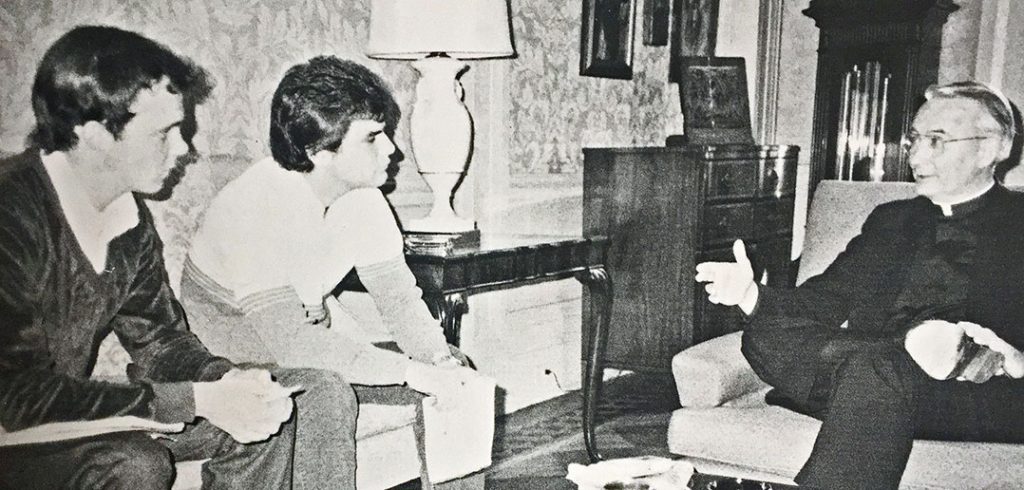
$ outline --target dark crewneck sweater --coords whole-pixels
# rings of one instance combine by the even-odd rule
[[[120,415],[133,415],[165,422],[191,421],[194,417],[194,400],[189,382],[217,379],[232,366],[229,361],[211,355],[187,329],[183,314],[169,286],[162,256],[162,244],[156,233],[150,212],[139,198],[139,224],[110,242],[105,269],[97,274],[81,249],[62,211],[54,189],[36,151],[30,151],[0,162],[0,426],[9,431],[56,421],[88,420]],[[88,379],[96,360],[99,343],[113,329],[134,361],[131,373],[136,381],[130,385],[116,385]]]

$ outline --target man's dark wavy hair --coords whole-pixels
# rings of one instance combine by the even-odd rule
[[[322,150],[337,151],[352,121],[362,119],[385,123],[385,133],[392,136],[400,116],[400,110],[388,86],[379,76],[360,64],[330,56],[319,56],[290,68],[285,74],[274,94],[271,108],[270,145],[273,158],[285,169],[303,172],[311,171],[314,165],[308,156]]]
[[[188,59],[177,55],[165,46],[136,33],[107,26],[78,26],[62,36],[46,51],[38,67],[32,89],[32,104],[37,124],[29,137],[29,144],[48,152],[70,150],[79,143],[73,129],[90,121],[101,122],[115,137],[119,137],[124,127],[134,116],[129,109],[139,91],[149,87],[166,75],[173,90],[182,95],[185,115],[181,125],[181,134],[191,148],[191,137],[196,133],[195,107],[207,98],[212,88],[207,72]]]

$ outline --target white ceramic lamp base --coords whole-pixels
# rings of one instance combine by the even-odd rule
[[[431,211],[426,217],[410,221],[405,227],[406,231],[419,232],[446,233],[460,233],[474,230],[476,227],[473,221],[458,216],[451,206],[450,201],[453,189],[461,176],[461,172],[455,173],[421,173],[424,179],[432,190],[433,196],[433,203]]]
[[[453,190],[464,172],[469,158],[472,139],[472,125],[470,116],[462,100],[463,92],[457,77],[466,65],[461,60],[445,57],[428,57],[412,63],[420,74],[416,89],[416,100],[410,119],[411,142],[419,171],[433,192],[433,206],[428,216],[409,222],[406,231],[438,233],[460,233],[475,230],[475,222],[457,216],[451,205]]]

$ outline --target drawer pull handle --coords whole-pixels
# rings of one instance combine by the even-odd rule
[[[765,176],[765,189],[773,192],[778,190],[779,180],[780,182],[779,176],[774,167],[768,167]]]
[[[734,180],[731,174],[726,172],[722,172],[724,173],[719,174],[718,183],[718,191],[723,194],[730,194],[733,190],[734,184]]]

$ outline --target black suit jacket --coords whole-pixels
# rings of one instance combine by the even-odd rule
[[[969,203],[954,207],[953,217],[944,217],[940,208],[923,197],[886,203],[876,208],[868,217],[861,232],[823,273],[810,279],[795,289],[761,288],[757,306],[749,319],[749,329],[782,328],[795,320],[820,324],[824,328],[837,328],[848,320],[850,330],[882,335],[896,335],[909,325],[901,325],[900,304],[910,294],[923,292],[910,290],[916,254],[923,248],[935,244],[937,231],[942,236],[950,226],[965,230],[974,241],[964,280],[949,286],[964,298],[963,308],[955,314],[944,312],[939,298],[930,318],[972,321],[995,331],[999,336],[1019,349],[1024,348],[1024,204],[1024,193],[1011,191],[997,184],[986,194]]]

